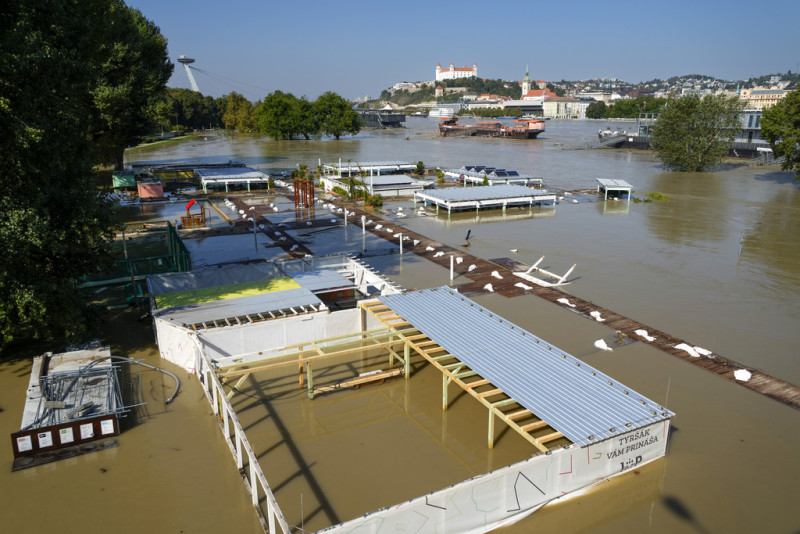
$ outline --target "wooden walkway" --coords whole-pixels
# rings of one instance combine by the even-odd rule
[[[506,297],[514,297],[529,293],[554,303],[593,320],[591,312],[598,312],[603,320],[601,324],[632,339],[648,344],[673,356],[796,409],[800,410],[800,387],[757,370],[749,369],[742,365],[713,353],[708,356],[692,357],[685,351],[674,347],[683,343],[693,347],[693,344],[589,302],[556,289],[534,285],[529,289],[520,288],[514,284],[527,282],[514,275],[515,262],[503,259],[492,262],[474,256],[431,239],[358,208],[347,208],[356,215],[359,226],[361,214],[374,223],[366,226],[371,233],[399,246],[399,237],[393,237],[398,233],[411,239],[403,241],[403,248],[445,268],[450,269],[450,255],[462,258],[462,263],[454,263],[454,276],[467,278],[472,282],[458,286],[458,291],[466,296],[471,296],[488,293],[487,284],[491,284],[492,291]],[[734,379],[734,371],[745,368],[753,375],[747,382]],[[635,333],[636,330],[645,330],[655,340],[649,341]],[[558,300],[566,298],[573,307]],[[383,225],[381,229],[374,229],[377,224]],[[503,278],[493,277],[494,271]],[[339,218],[344,214],[330,214]],[[392,233],[385,228],[392,228]]]

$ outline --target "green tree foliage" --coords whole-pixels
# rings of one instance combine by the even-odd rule
[[[84,295],[76,287],[81,276],[110,264],[111,208],[100,198],[94,185],[93,160],[97,153],[91,139],[102,138],[107,149],[114,145],[109,138],[126,139],[127,126],[138,124],[140,116],[120,109],[118,100],[129,91],[114,85],[130,83],[137,91],[158,92],[157,79],[144,84],[136,75],[112,74],[114,62],[132,59],[134,64],[117,65],[124,71],[141,67],[129,54],[133,49],[149,57],[160,57],[164,50],[151,50],[165,44],[153,26],[132,10],[126,23],[124,3],[111,0],[7,0],[0,9],[0,172],[0,274],[0,346],[24,338],[81,340],[87,331],[90,314]],[[139,106],[150,99],[145,95],[132,95],[131,106]],[[102,25],[107,24],[133,31],[121,36]],[[137,44],[137,35],[146,42]]]
[[[355,135],[361,130],[361,122],[358,114],[347,100],[335,93],[329,91],[322,94],[313,102],[314,113],[319,122],[320,131],[322,134],[331,136],[338,140],[345,134]]]
[[[452,87],[466,87],[469,93],[482,94],[494,94],[500,96],[506,96],[518,100],[521,96],[521,85],[515,81],[505,81],[501,79],[461,78],[453,80],[444,80],[438,83],[445,88]],[[458,98],[450,96],[449,100],[455,100]]]
[[[697,172],[704,171],[720,163],[727,154],[732,144],[736,133],[740,128],[740,115],[743,105],[737,97],[721,95],[706,95],[702,97],[692,94],[670,101],[654,125],[652,140],[652,146],[664,166],[671,170]]]
[[[586,113],[586,118],[593,119],[601,119],[606,117],[607,109],[606,103],[602,101],[598,101],[592,103],[587,106]]]
[[[783,164],[783,170],[795,170],[796,178],[800,180],[800,89],[795,89],[773,106],[764,110],[761,125],[762,136],[770,143],[776,156],[785,156],[786,160]]]
[[[165,102],[168,106],[167,127],[171,122],[192,129],[199,129],[218,126],[222,124],[222,114],[217,101],[213,98],[188,89],[178,88],[169,88]]]
[[[276,139],[292,139],[299,135],[307,139],[318,136],[320,130],[319,119],[316,115],[312,104],[304,97],[298,99],[293,94],[276,91],[266,97],[262,103],[255,108],[256,123],[260,132]]]
[[[256,129],[256,119],[253,104],[242,95],[236,92],[232,92],[224,97],[224,104],[221,106],[222,110],[222,121],[226,129],[234,131],[247,132],[252,131]]]
[[[157,101],[163,99],[165,87],[174,67],[168,59],[167,42],[156,25],[144,17],[140,11],[128,7],[121,0],[95,0],[89,3],[93,8],[89,20],[92,25],[90,32],[95,40],[95,47],[82,52],[84,61],[88,60],[95,70],[90,87],[93,106],[91,127],[100,163],[114,163],[116,169],[123,169],[123,155],[126,147],[137,143],[138,137],[151,131],[154,120],[153,111]]]

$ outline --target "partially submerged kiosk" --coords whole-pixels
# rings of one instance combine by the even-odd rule
[[[326,532],[376,532],[380,530],[421,531],[440,525],[453,532],[486,532],[519,520],[551,501],[664,456],[672,412],[448,287],[402,293],[371,270],[349,264],[338,272],[358,287],[357,278],[377,289],[371,298],[362,298],[355,306],[335,312],[328,307],[306,313],[254,320],[252,315],[199,328],[197,322],[179,325],[166,314],[153,310],[161,353],[197,372],[257,511],[263,515],[265,531],[289,533],[291,529],[265,473],[231,402],[246,379],[256,380],[260,391],[268,391],[271,381],[258,381],[258,374],[285,366],[299,368],[299,387],[311,400],[322,388],[314,382],[313,368],[323,368],[328,358],[363,357],[364,351],[382,351],[388,363],[382,371],[412,381],[420,365],[435,368],[442,376],[442,410],[448,410],[450,385],[455,384],[487,410],[487,447],[493,448],[501,434],[494,427],[499,420],[531,444],[531,458],[475,476],[444,489],[328,526]],[[374,372],[352,376],[351,387],[371,379]],[[293,264],[297,268],[325,268],[321,265]]]
[[[531,188],[519,185],[497,185],[492,187],[471,187],[421,191],[414,194],[415,206],[418,201],[424,202],[425,207],[429,204],[435,205],[437,214],[440,208],[446,209],[449,215],[452,211],[491,209],[503,208],[504,213],[507,207],[518,206],[526,206],[531,207],[535,204],[548,204],[555,205],[556,195],[545,190]]]

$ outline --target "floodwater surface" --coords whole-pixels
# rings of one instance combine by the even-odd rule
[[[429,167],[457,168],[467,164],[492,165],[543,178],[546,187],[559,191],[594,189],[596,178],[618,178],[633,184],[638,199],[657,191],[670,199],[646,203],[600,202],[592,195],[565,196],[556,207],[495,212],[410,216],[392,222],[457,248],[471,229],[468,253],[487,259],[509,257],[530,264],[545,254],[542,266],[559,274],[578,264],[565,291],[734,360],[796,384],[800,382],[797,326],[800,322],[800,181],[774,167],[749,167],[738,162],[707,173],[666,173],[650,152],[611,150],[570,150],[606,127],[631,129],[632,125],[589,121],[548,121],[546,134],[533,141],[435,137],[436,120],[409,118],[406,130],[368,132],[340,141],[274,141],[259,137],[218,135],[131,152],[130,159],[236,161],[274,171],[333,161],[422,161]],[[800,527],[800,454],[800,412],[681,361],[642,342],[616,346],[609,328],[531,295],[511,299],[485,294],[477,302],[675,411],[667,458],[598,486],[583,495],[543,508],[505,532],[796,532]],[[248,380],[233,400],[290,524],[312,530],[399,502],[524,458],[534,452],[513,432],[500,433],[494,450],[486,448],[486,412],[464,394],[445,413],[441,409],[441,378],[421,367],[412,378],[307,400],[296,385],[296,370]],[[173,406],[154,400],[139,424],[119,437],[119,448],[2,476],[3,517],[9,531],[37,532],[52,528],[64,532],[120,531],[250,532],[258,529],[248,498],[198,385],[182,372],[183,390]],[[449,271],[413,254],[386,254],[393,245],[352,225],[326,232],[310,245],[315,254],[367,249],[368,262],[405,287],[423,288],[449,284]],[[0,364],[0,421],[8,434],[18,428],[31,363],[19,357]],[[155,358],[151,328],[127,314],[110,318],[118,326],[108,335],[116,354]],[[399,206],[410,212],[411,200],[386,202],[381,216],[391,219]],[[155,399],[163,399],[169,381],[153,376]],[[604,337],[615,350],[598,351],[593,342]],[[332,381],[351,363],[327,371]],[[1,456],[11,465],[10,445]],[[97,522],[81,519],[89,510]]]

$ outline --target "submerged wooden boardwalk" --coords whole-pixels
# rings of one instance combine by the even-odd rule
[[[800,410],[800,387],[754,369],[749,368],[716,354],[694,357],[676,346],[684,343],[690,346],[695,346],[683,340],[555,288],[535,285],[528,290],[515,285],[524,280],[514,275],[515,262],[506,260],[487,261],[436,241],[367,212],[356,208],[349,208],[350,212],[355,214],[359,225],[362,214],[374,223],[366,226],[370,232],[398,245],[400,237],[394,236],[402,232],[404,249],[443,267],[450,269],[451,255],[462,259],[461,263],[454,264],[454,275],[466,278],[472,281],[458,286],[458,291],[467,296],[472,296],[490,292],[487,285],[491,283],[491,291],[506,297],[514,297],[529,293],[559,305],[592,320],[596,320],[591,314],[596,311],[603,320],[601,324],[632,339],[648,344],[673,356],[796,409]],[[744,368],[752,374],[748,381],[742,381],[735,379],[734,372]],[[646,330],[652,341],[636,334],[636,330]],[[332,214],[342,218],[342,213]],[[496,272],[502,278],[492,275]],[[570,303],[559,302],[565,299]],[[383,226],[376,230],[378,224]]]

